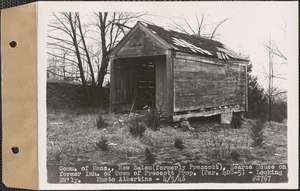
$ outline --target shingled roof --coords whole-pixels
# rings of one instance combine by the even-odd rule
[[[152,36],[162,44],[169,49],[174,49],[172,50],[183,52],[200,55],[201,56],[220,59],[221,60],[231,60],[248,61],[248,58],[241,54],[237,53],[230,49],[220,42],[218,41],[187,34],[182,33],[171,30],[167,30],[161,27],[147,23],[139,21],[125,36],[110,53],[111,56],[116,53],[130,38],[135,32],[139,28],[146,32]]]
[[[220,42],[213,40],[192,35],[190,35],[178,32],[171,30],[165,30],[164,28],[146,23],[143,23],[144,27],[145,26],[152,31],[151,32],[158,36],[165,41],[174,47],[174,49],[179,51],[202,55],[202,56],[211,57],[217,58],[223,60],[228,60],[232,59],[237,60],[247,60],[247,58],[246,57],[231,50],[223,44]]]

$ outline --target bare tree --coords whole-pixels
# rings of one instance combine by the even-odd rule
[[[172,27],[181,32],[187,34],[191,34],[197,36],[206,38],[210,39],[214,39],[219,35],[217,32],[221,25],[222,26],[226,21],[230,20],[231,17],[227,17],[221,20],[216,22],[212,22],[207,19],[211,16],[209,14],[203,13],[200,15],[196,12],[193,14],[196,22],[196,25],[192,25],[191,21],[184,17],[178,17],[174,19],[169,19],[172,23]]]
[[[110,13],[106,12],[102,13],[101,12],[97,13],[94,13],[97,21],[96,25],[99,30],[100,37],[101,41],[101,63],[98,74],[98,87],[101,88],[104,80],[104,77],[107,73],[108,62],[109,62],[108,56],[110,52],[125,34],[128,29],[132,29],[128,25],[133,22],[145,15],[146,15],[146,13],[142,13],[136,12],[138,13],[126,12],[117,12]]]
[[[280,58],[285,59],[283,60],[287,61],[287,58],[283,52],[282,54],[282,52],[275,41],[270,42],[271,40],[267,43],[265,43],[265,47],[267,50],[268,51],[272,54],[278,56]]]
[[[274,79],[282,80],[286,80],[286,76],[281,76],[286,74],[277,73],[279,72],[282,65],[286,65],[287,58],[286,58],[284,54],[282,54],[277,45],[271,38],[271,35],[269,39],[265,44],[265,47],[268,53],[268,70],[265,69],[265,73],[264,73],[268,79],[268,88],[266,93],[268,98],[268,105],[269,120],[273,119],[272,118],[272,106],[276,98],[281,95],[286,93],[288,91],[280,89],[280,88],[274,84]]]
[[[126,32],[130,27],[126,25],[134,21],[146,13],[113,13],[103,12],[95,13],[96,18],[96,22],[88,23],[82,23],[82,19],[78,12],[62,12],[58,14],[53,13],[54,18],[49,24],[48,38],[52,41],[48,43],[48,47],[53,50],[52,52],[48,51],[48,55],[56,58],[63,59],[74,66],[79,70],[80,80],[86,92],[87,101],[89,105],[99,106],[102,93],[102,88],[104,77],[107,73],[108,61],[108,55],[112,48],[119,42],[120,38],[124,36]],[[98,30],[96,31],[100,36],[99,40],[88,35],[88,34],[92,35],[92,28],[96,26]],[[62,50],[66,53],[63,55],[57,53]],[[92,52],[95,48],[97,52]],[[94,45],[99,45],[94,48],[93,47]]]
[[[278,42],[275,41],[270,39],[271,42],[266,42],[264,45],[267,50],[268,51],[272,54],[284,60],[285,65],[287,60],[286,54],[279,48]],[[283,39],[286,40],[287,38],[287,24],[284,15],[282,17],[282,23],[278,25],[279,28],[283,34]]]

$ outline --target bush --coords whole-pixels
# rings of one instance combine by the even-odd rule
[[[160,115],[156,108],[152,109],[150,109],[145,116],[145,122],[147,126],[151,129],[155,131],[159,129],[160,123]]]
[[[215,132],[211,133],[211,137],[203,136],[205,146],[206,156],[210,157],[210,160],[214,162],[226,163],[229,164],[233,162],[239,161],[247,156],[248,156],[248,148],[249,150],[248,142],[248,138],[246,139],[241,139],[238,144],[234,143],[235,142],[229,139],[228,138],[228,132],[227,134],[224,127],[223,131]],[[201,148],[203,148],[202,145]]]
[[[151,152],[149,148],[146,148],[145,153],[146,160],[151,164],[155,162],[155,155]]]
[[[101,151],[107,151],[108,149],[108,142],[107,144],[108,140],[104,137],[102,137],[97,143],[96,141],[96,145],[100,148]]]
[[[137,114],[135,114],[129,119],[128,124],[129,128],[129,132],[130,132],[132,136],[137,137],[141,137],[143,136],[146,129],[142,119],[142,117]]]
[[[234,161],[239,161],[240,157],[240,155],[238,151],[235,150],[231,152],[231,159]]]
[[[241,128],[242,122],[242,118],[240,114],[238,113],[233,113],[233,117],[231,121],[231,127],[235,129],[237,129]]]
[[[268,105],[268,101],[263,89],[258,83],[257,77],[250,75],[250,74],[252,70],[252,65],[249,65],[248,70],[248,77],[247,75],[248,81],[248,110],[249,111],[245,112],[245,117],[250,118],[261,118],[265,116],[267,112]]]
[[[279,101],[281,102],[276,102],[272,104],[272,116],[271,120],[277,122],[281,122],[285,119],[287,119],[287,103],[283,101]]]
[[[253,140],[253,141],[252,145],[256,147],[261,147],[263,143],[264,136],[263,132],[264,134],[263,127],[263,121],[261,120],[257,120],[253,122],[252,121],[251,130],[251,134],[250,132],[251,137]]]
[[[181,150],[184,148],[183,142],[181,138],[176,138],[174,143],[175,147]]]
[[[108,125],[108,124],[102,116],[103,115],[99,115],[96,122],[97,129],[103,129],[107,127]]]

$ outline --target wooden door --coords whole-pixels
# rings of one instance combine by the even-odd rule
[[[114,65],[114,79],[115,87],[114,85],[115,91],[115,99],[113,103],[114,105],[115,110],[120,111],[129,111],[131,108],[133,103],[134,97],[134,77],[133,79],[134,73],[134,67],[133,63],[123,62],[119,62]]]
[[[136,101],[136,109],[141,109],[147,105],[152,107],[155,103],[155,67],[154,63],[148,60],[141,60],[136,63],[136,75],[135,73],[136,79],[135,83]]]

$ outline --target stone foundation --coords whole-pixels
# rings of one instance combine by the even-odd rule
[[[221,124],[231,124],[231,123],[233,116],[233,112],[230,112],[226,113],[222,113],[221,116]]]

